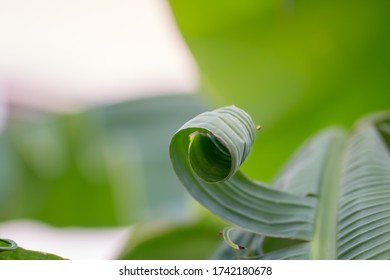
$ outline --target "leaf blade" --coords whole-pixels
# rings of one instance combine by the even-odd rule
[[[390,244],[388,240],[390,236],[390,207],[388,207],[390,199],[389,191],[390,183],[390,160],[388,148],[384,140],[374,126],[367,124],[362,124],[357,129],[351,139],[349,144],[343,172],[343,182],[340,200],[338,224],[338,258],[345,259],[390,259]]]
[[[209,113],[201,114],[188,122],[173,136],[170,146],[170,154],[172,163],[177,175],[192,196],[207,208],[217,215],[247,230],[266,235],[310,240],[312,233],[312,224],[315,206],[315,198],[299,197],[251,180],[238,171],[240,165],[249,153],[250,147],[253,143],[255,127],[249,116],[239,108],[233,107],[226,107]],[[234,172],[217,183],[206,182],[208,178],[200,178],[191,167],[188,157],[191,140],[189,136],[196,131],[212,134],[223,142],[229,151],[232,159],[232,168]],[[238,114],[244,122],[239,122],[235,119]],[[262,203],[257,203],[256,199],[262,199]],[[221,125],[221,118],[224,123],[229,125]]]

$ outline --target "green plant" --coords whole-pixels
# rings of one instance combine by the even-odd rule
[[[309,136],[323,128],[336,123],[350,127],[356,119],[371,112],[388,110],[390,102],[390,80],[388,76],[390,69],[390,42],[388,34],[390,1],[375,0],[333,1],[320,0],[315,2],[307,0],[299,1],[267,1],[249,0],[243,1],[209,0],[170,0],[172,11],[183,38],[195,59],[201,75],[201,87],[203,95],[212,101],[215,108],[235,104],[249,113],[252,117],[265,125],[261,135],[261,141],[256,141],[251,152],[252,158],[242,169],[254,179],[269,181],[294,150]],[[267,165],[262,162],[263,158],[267,158]]]
[[[174,220],[185,217],[189,213],[184,198],[185,194],[169,165],[169,157],[165,151],[172,134],[183,118],[191,118],[205,109],[195,97],[179,95],[148,98],[93,108],[79,113],[67,114],[40,113],[36,118],[11,120],[6,129],[0,135],[0,221],[15,219],[33,219],[57,226],[74,226],[95,227],[120,226],[166,219]],[[162,184],[166,188],[157,188]]]
[[[28,260],[32,259],[47,260],[63,260],[63,258],[56,255],[28,250],[22,249],[24,248],[17,247],[17,245],[14,241],[5,239],[0,239],[0,260]]]
[[[137,229],[131,234],[132,238],[142,229],[150,224],[176,225],[185,218],[192,216],[192,209],[188,207],[187,196],[176,177],[169,163],[169,157],[166,151],[171,135],[184,119],[191,118],[204,110],[204,106],[197,97],[186,95],[169,95],[164,97],[147,98],[89,109],[80,113],[60,114],[33,112],[36,118],[12,118],[0,135],[0,222],[16,219],[31,219],[61,227],[77,226],[86,227],[99,227],[132,226]],[[15,250],[10,250],[10,243],[0,241],[0,259],[47,259],[53,255],[23,249],[23,240],[18,240],[0,231],[0,238],[12,238],[20,247]],[[203,235],[215,248],[219,239]],[[157,228],[152,233],[160,233],[163,229]],[[206,233],[204,225],[198,227]],[[131,241],[132,248],[138,243]]]
[[[223,259],[240,258],[263,259],[390,259],[390,158],[389,154],[390,132],[390,114],[387,112],[368,117],[358,122],[351,132],[339,127],[334,127],[324,130],[306,142],[291,159],[271,185],[251,180],[238,170],[248,155],[256,134],[255,125],[247,113],[236,107],[232,106],[201,114],[184,124],[173,137],[170,146],[171,160],[177,175],[192,196],[212,212],[238,226],[235,231],[230,229],[224,231],[226,244],[222,245],[214,257]],[[267,158],[262,161],[267,165]]]

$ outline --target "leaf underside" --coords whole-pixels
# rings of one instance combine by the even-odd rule
[[[343,259],[390,259],[390,160],[388,147],[374,126],[364,125],[351,137],[349,145],[347,149],[342,178],[341,194],[339,207],[337,245],[338,249],[338,258]]]
[[[191,134],[200,132],[216,139],[225,145],[225,150],[217,146],[213,152],[228,151],[233,164],[247,157],[235,152],[238,145],[244,145],[246,154],[254,140],[243,136],[251,134],[241,132],[252,128],[253,122],[241,124],[234,119],[236,114],[247,117],[243,111],[235,107],[228,107],[206,114],[202,114],[186,123],[173,137],[170,148],[171,159],[177,175],[193,197],[215,214],[238,226],[238,230],[229,237],[234,243],[248,249],[242,252],[223,244],[211,258],[221,259],[390,259],[390,188],[390,162],[388,142],[387,120],[373,120],[357,125],[350,134],[339,128],[332,128],[322,131],[304,144],[282,170],[272,185],[257,182],[248,178],[236,168],[231,176],[215,183],[206,181],[207,172],[200,173],[190,165],[200,160],[191,162],[192,148],[202,149],[202,145],[191,146]],[[228,124],[225,128],[219,124],[221,119]],[[210,159],[201,164],[213,163]],[[202,169],[213,168],[206,165]]]
[[[281,191],[259,182],[252,181],[237,170],[249,152],[250,147],[254,139],[253,135],[255,129],[253,123],[245,112],[235,107],[227,107],[206,114],[202,114],[188,122],[176,133],[171,142],[170,149],[171,160],[176,173],[193,197],[214,213],[238,226],[259,234],[298,239],[309,240],[311,236],[312,223],[315,203],[313,198],[298,196]],[[218,183],[206,181],[210,178],[199,177],[191,166],[189,156],[189,149],[192,148],[190,135],[198,131],[213,135],[223,143],[226,143],[226,147],[231,156],[232,166],[239,162],[234,171],[234,175],[230,178],[223,177]],[[202,168],[213,168],[208,166]]]

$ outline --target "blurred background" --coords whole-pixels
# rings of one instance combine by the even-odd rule
[[[336,124],[351,127],[355,120],[368,113],[389,109],[390,101],[390,17],[390,1],[300,1],[288,0],[266,1],[218,1],[192,0],[96,1],[0,0],[0,237],[12,239],[25,248],[53,253],[72,259],[206,259],[220,243],[217,234],[226,224],[201,208],[188,196],[174,174],[169,161],[168,148],[171,136],[185,122],[204,110],[234,104],[246,110],[263,128],[243,169],[253,178],[270,182],[288,157],[300,143],[323,127]]]

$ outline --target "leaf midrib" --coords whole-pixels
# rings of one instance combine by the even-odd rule
[[[336,259],[337,257],[336,243],[337,237],[337,226],[338,204],[340,189],[343,156],[347,140],[347,136],[344,131],[340,130],[335,136],[329,145],[328,156],[326,160],[320,183],[319,193],[316,216],[314,224],[314,230],[313,239],[311,245],[311,259]]]

